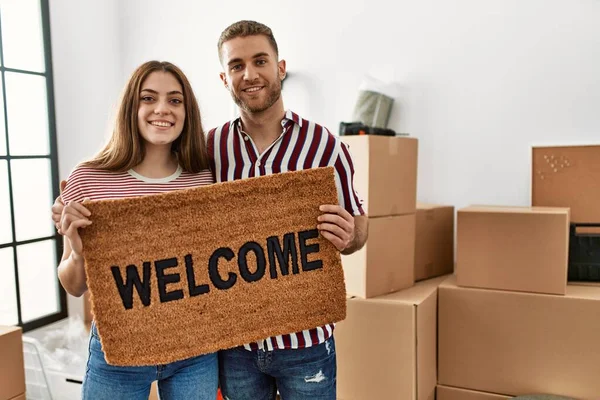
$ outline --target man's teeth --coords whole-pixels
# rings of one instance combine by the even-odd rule
[[[249,88],[244,91],[250,92],[254,92],[257,91],[261,89],[261,87],[251,87],[253,88]]]
[[[156,121],[152,121],[151,124],[155,126],[166,127],[170,127],[171,125],[171,123],[167,122]]]

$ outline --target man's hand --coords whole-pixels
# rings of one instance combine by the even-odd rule
[[[318,223],[317,227],[322,235],[328,240],[341,252],[343,252],[351,247],[355,241],[355,222],[354,217],[339,205],[320,205],[320,211],[324,213],[318,217]]]
[[[52,219],[57,230],[59,234],[63,235],[64,234],[61,228],[61,219],[62,213],[64,206],[61,196],[56,198],[51,210],[52,210]],[[60,193],[62,193],[66,186],[67,182],[63,180],[60,183]]]

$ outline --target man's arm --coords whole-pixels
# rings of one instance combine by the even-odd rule
[[[347,255],[351,254],[359,250],[363,247],[366,242],[368,238],[368,217],[365,215],[361,215],[357,216],[354,216],[354,236],[345,249],[341,251],[342,254]]]
[[[338,144],[340,148],[337,159],[334,165],[335,171],[339,205],[335,206],[329,205],[321,206],[320,211],[325,213],[319,217],[319,229],[324,237],[333,243],[340,252],[345,255],[351,254],[361,249],[367,240],[368,236],[368,218],[362,209],[362,202],[354,188],[354,164],[347,145],[339,140]],[[331,133],[327,131],[332,137]]]

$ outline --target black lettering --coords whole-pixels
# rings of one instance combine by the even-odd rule
[[[224,257],[227,261],[231,261],[235,256],[234,252],[229,248],[219,248],[212,254],[209,260],[209,276],[212,282],[215,287],[222,290],[231,288],[235,283],[237,279],[237,275],[231,272],[229,272],[227,280],[223,280],[220,275],[218,269],[218,261],[220,257]]]
[[[168,293],[166,287],[168,283],[175,283],[180,281],[180,274],[176,273],[172,274],[165,274],[165,270],[169,268],[175,267],[178,265],[177,258],[172,258],[155,261],[155,266],[159,292],[160,300],[163,303],[176,300],[181,300],[184,296],[182,290],[175,290]]]
[[[310,245],[306,245],[306,241],[309,239],[313,239],[318,237],[318,232],[317,228],[312,230],[302,231],[298,233],[302,267],[303,271],[309,271],[323,268],[322,267],[322,260],[318,259],[310,262],[307,261],[308,254],[319,252],[320,248],[318,243]]]
[[[143,280],[140,279],[137,267],[134,265],[128,265],[126,268],[126,282],[124,282],[118,266],[112,266],[111,271],[123,303],[125,309],[133,309],[133,286],[136,289],[141,301],[144,306],[149,306],[151,301],[150,294],[150,282],[151,266],[150,262],[143,262]]]
[[[193,262],[191,254],[189,254],[184,257],[185,261],[189,292],[191,298],[198,295],[205,294],[209,292],[209,285],[205,284],[196,286],[194,273],[193,266]]]
[[[267,251],[269,259],[270,269],[270,275],[272,279],[277,278],[277,267],[276,262],[280,263],[279,264],[282,276],[289,274],[289,262],[291,257],[292,265],[292,270],[293,274],[299,274],[298,266],[297,253],[294,233],[286,233],[283,238],[284,246],[282,251],[279,237],[275,236],[267,238]]]
[[[238,255],[238,263],[240,274],[245,281],[252,282],[259,280],[264,276],[266,267],[265,256],[262,248],[257,242],[246,242],[240,249]],[[248,267],[247,256],[249,251],[255,252],[257,268],[255,273],[251,273]]]

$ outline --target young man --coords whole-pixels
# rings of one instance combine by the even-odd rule
[[[332,242],[341,253],[349,254],[361,248],[367,239],[367,220],[358,197],[353,187],[353,164],[346,145],[322,126],[304,119],[290,111],[285,111],[281,94],[281,83],[286,73],[286,60],[279,60],[277,44],[270,28],[254,21],[239,21],[226,28],[221,35],[218,44],[219,57],[224,70],[220,75],[224,85],[239,108],[241,117],[210,131],[208,135],[208,148],[215,180],[219,182],[290,171],[334,165],[340,205],[325,205],[320,208],[324,213],[319,219],[318,228],[323,236]],[[270,338],[219,353],[220,383],[224,396],[233,400],[274,399],[278,389],[284,400],[336,400],[336,358],[332,324],[322,327]]]
[[[353,185],[354,168],[347,146],[325,128],[284,109],[280,86],[286,72],[286,62],[278,58],[278,47],[270,28],[254,21],[239,21],[226,28],[221,35],[218,44],[219,57],[224,70],[221,74],[221,80],[240,110],[240,117],[208,132],[207,145],[211,166],[216,182],[228,181],[283,172],[334,165],[340,205],[322,205],[318,226],[322,236],[331,241],[342,254],[350,254],[360,249],[367,240],[367,219]],[[225,397],[232,400],[274,400],[278,389],[284,400],[336,400],[336,358],[332,324],[299,332],[293,332],[219,352],[220,385]],[[54,222],[59,223],[63,206],[58,198],[52,208]]]

